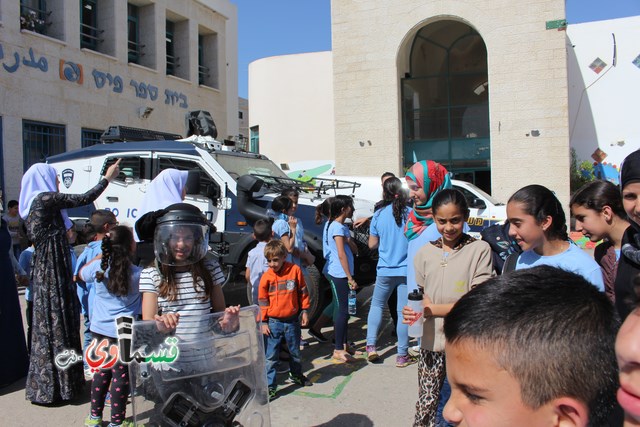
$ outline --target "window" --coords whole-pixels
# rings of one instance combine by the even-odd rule
[[[81,8],[80,12],[81,22],[80,28],[81,42],[81,48],[85,48],[93,50],[97,50],[98,44],[103,41],[99,37],[102,32],[97,28],[97,0],[81,0],[80,4]]]
[[[200,175],[200,188],[199,195],[205,197],[214,199],[220,197],[220,188],[216,181],[207,174],[196,162],[187,160],[165,157],[161,157],[159,160],[159,168],[158,172],[170,168],[172,168],[184,171],[198,171]]]
[[[240,111],[238,113],[238,118],[242,120],[243,118],[243,113],[244,112]]]
[[[98,130],[83,128],[81,136],[81,147],[83,148],[98,144],[100,143],[100,138],[103,132]]]
[[[24,29],[37,32],[41,34],[46,34],[47,23],[47,19],[50,13],[47,9],[45,0],[21,0],[20,5],[21,5],[20,12],[20,19],[21,29]]]
[[[199,27],[198,44],[198,70],[199,84],[215,88],[219,88],[218,75],[218,39],[217,34],[204,27]]]
[[[175,75],[176,71],[177,65],[175,54],[174,23],[168,20],[166,22],[166,75]]]
[[[23,120],[23,167],[25,172],[32,164],[45,161],[47,157],[66,151],[66,130],[64,125],[36,122]]]
[[[250,128],[250,147],[249,151],[255,153],[259,153],[259,126],[255,126]]]
[[[198,35],[198,81],[200,85],[205,85],[207,80],[210,75],[210,71],[208,67],[204,65],[204,35]]]
[[[119,165],[120,169],[120,174],[114,179],[117,181],[124,182],[128,179],[138,180],[148,178],[145,173],[148,169],[147,165],[150,159],[146,158],[140,158],[139,156],[131,157],[126,157],[118,156],[120,157],[109,158],[104,164],[101,173],[103,176],[109,167],[113,164],[121,157],[121,161]]]
[[[142,56],[141,49],[143,47],[140,43],[139,26],[139,7],[128,3],[128,62],[133,63],[140,63],[140,57]]]

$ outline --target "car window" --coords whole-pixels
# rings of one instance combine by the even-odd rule
[[[219,190],[219,186],[216,181],[207,174],[207,172],[202,169],[199,164],[193,161],[181,159],[177,159],[165,157],[161,157],[159,160],[159,166],[158,173],[163,170],[170,168],[172,168],[184,171],[193,171],[195,170],[200,172],[200,192],[199,194],[205,197],[209,197],[213,187]]]
[[[121,158],[120,166],[120,174],[114,180],[123,182],[128,178],[135,180],[145,178],[146,163],[141,157],[112,157],[107,159],[100,174],[104,175],[107,169],[120,158]]]

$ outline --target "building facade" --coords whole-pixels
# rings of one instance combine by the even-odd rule
[[[194,110],[208,110],[212,115],[221,137],[238,135],[237,62],[237,7],[227,0],[43,0],[0,0],[0,96],[3,101],[0,107],[0,177],[6,200],[19,197],[21,175],[30,165],[51,155],[96,143],[104,130],[111,125],[120,125],[185,135],[185,113]]]
[[[567,85],[567,43],[564,0],[523,1],[481,0],[448,2],[439,0],[333,0],[332,5],[332,53],[320,66],[318,62],[326,52],[258,60],[250,65],[249,95],[251,115],[250,126],[260,130],[261,151],[280,163],[304,160],[335,158],[336,175],[378,176],[386,170],[401,173],[418,159],[434,159],[448,166],[456,178],[472,182],[503,200],[523,185],[536,182],[553,188],[563,201],[568,201],[570,163]],[[297,146],[274,144],[270,140],[290,140],[293,133],[283,126],[283,118],[271,120],[274,97],[263,99],[265,89],[260,84],[268,75],[271,87],[284,85],[277,98],[279,104],[292,105],[289,95],[301,82],[293,80],[292,61],[307,71],[296,74],[305,86],[321,85],[329,78],[321,74],[331,64],[331,91],[306,90],[317,97],[295,105],[313,105],[318,116],[303,109],[289,108],[285,125],[316,119],[313,129],[333,127],[333,158],[326,155],[332,148],[298,141]],[[267,70],[262,61],[290,66]],[[300,65],[306,60],[314,67]]]

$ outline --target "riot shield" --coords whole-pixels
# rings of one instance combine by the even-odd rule
[[[221,324],[223,313],[216,313],[205,316],[181,316],[178,327],[172,331],[163,331],[155,321],[141,321],[133,323],[130,370],[133,414],[136,425],[181,427],[214,426],[270,426],[263,339],[258,322],[259,310],[257,306],[241,308],[237,322],[230,326]]]

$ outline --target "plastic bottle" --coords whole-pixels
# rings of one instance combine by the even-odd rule
[[[356,313],[356,292],[353,288],[349,290],[348,299],[348,314],[351,315],[355,315]]]
[[[424,320],[423,316],[424,310],[422,302],[423,300],[423,294],[416,289],[414,289],[408,296],[408,306],[414,311],[418,313],[418,317],[409,325],[408,330],[408,335],[411,337],[422,337],[423,333],[423,324]]]

